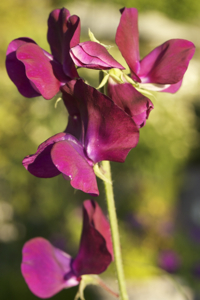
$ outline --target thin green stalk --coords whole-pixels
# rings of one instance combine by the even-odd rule
[[[111,230],[112,238],[114,255],[116,270],[118,281],[120,299],[123,300],[128,300],[128,293],[127,295],[125,280],[123,267],[122,260],[120,243],[118,225],[115,206],[113,189],[112,182],[111,174],[110,163],[109,161],[103,161],[102,164],[103,168],[105,172],[105,176],[108,178],[108,182],[104,181],[105,190],[106,194],[106,198]]]

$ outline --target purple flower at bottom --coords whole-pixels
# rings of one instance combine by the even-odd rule
[[[74,259],[68,254],[53,246],[45,239],[40,237],[34,238],[25,243],[22,252],[22,261],[21,268],[22,274],[30,290],[37,296],[41,298],[47,298],[51,297],[63,289],[71,287],[79,284],[82,275],[91,274],[99,274],[105,271],[113,259],[113,254],[109,223],[103,214],[98,204],[92,200],[86,200],[83,204],[83,224],[81,240],[79,250],[77,255]]]
[[[158,261],[158,266],[162,269],[170,273],[172,273],[176,272],[179,268],[181,263],[180,258],[176,252],[171,250],[164,250],[159,254]]]
[[[25,157],[23,161],[24,167],[32,174],[37,177],[48,178],[56,176],[61,173],[65,178],[70,180],[73,187],[81,190],[92,195],[99,195],[96,178],[93,168],[95,164],[103,160],[107,160],[119,162],[124,162],[127,155],[130,150],[137,145],[139,137],[139,131],[132,118],[121,109],[108,97],[102,94],[92,87],[86,84],[81,79],[68,82],[62,89],[64,102],[69,112],[68,125],[65,132],[57,134],[41,144],[35,154]]]

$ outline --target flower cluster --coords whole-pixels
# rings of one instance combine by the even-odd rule
[[[52,54],[48,53],[40,47],[30,38],[18,38],[9,44],[7,52],[6,65],[8,74],[17,87],[20,93],[26,97],[33,97],[41,95],[46,99],[50,99],[60,91],[64,102],[69,114],[67,130],[52,137],[40,145],[35,155],[28,156],[23,160],[23,164],[28,171],[36,176],[46,178],[52,177],[62,173],[65,178],[70,180],[73,187],[93,195],[99,195],[95,174],[93,168],[95,164],[105,160],[123,162],[131,149],[137,145],[139,138],[139,128],[143,127],[153,106],[149,98],[143,94],[144,88],[173,93],[180,88],[183,76],[194,53],[195,47],[191,42],[179,39],[170,40],[155,49],[140,61],[139,54],[138,13],[135,8],[125,8],[121,10],[121,17],[116,36],[116,42],[130,69],[131,73],[129,78],[122,73],[123,68],[108,52],[105,47],[97,42],[91,41],[80,43],[80,20],[78,16],[71,16],[68,10],[64,8],[51,11],[48,21],[48,31],[47,35]],[[108,82],[108,97],[87,84],[79,77],[76,66],[101,70],[111,70]],[[114,75],[113,69],[118,71],[118,79]]]
[[[48,19],[48,30],[47,37],[51,50],[51,54],[38,46],[36,42],[29,38],[23,37],[13,40],[9,45],[7,50],[6,65],[8,75],[23,96],[30,98],[40,96],[47,100],[52,98],[60,91],[68,114],[68,122],[64,131],[53,136],[41,144],[35,154],[26,156],[23,161],[24,167],[35,176],[43,178],[49,178],[62,174],[65,179],[70,180],[72,187],[94,196],[99,195],[95,172],[96,168],[103,160],[118,162],[124,162],[130,150],[136,146],[139,140],[139,129],[144,126],[153,106],[146,89],[165,92],[174,93],[180,88],[184,74],[196,48],[191,42],[180,39],[170,40],[159,46],[140,61],[139,53],[138,13],[135,8],[125,8],[121,10],[121,17],[116,36],[116,43],[130,69],[130,76],[123,73],[124,67],[111,56],[106,48],[95,39],[80,44],[80,18],[75,15],[71,16],[67,9],[63,8],[51,12]],[[91,200],[86,200],[83,205],[83,228],[80,246],[77,256],[73,259],[69,255],[54,247],[46,240],[42,238],[34,238],[26,243],[23,250],[22,273],[29,287],[33,293],[42,298],[50,297],[64,288],[77,285],[84,274],[98,274],[104,271],[113,259],[112,246],[110,235],[109,225],[97,203]],[[107,96],[85,83],[78,73],[79,67],[102,70],[105,75],[103,82],[108,81]]]

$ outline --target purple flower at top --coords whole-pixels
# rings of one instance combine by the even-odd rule
[[[180,258],[176,252],[171,250],[164,250],[159,254],[158,261],[158,266],[164,270],[170,273],[174,273],[180,268],[180,264],[181,264]]]
[[[130,150],[137,145],[139,137],[139,131],[132,118],[116,105],[111,99],[85,83],[80,79],[77,80],[73,80],[67,83],[62,87],[63,99],[69,113],[68,124],[65,132],[57,134],[41,144],[35,154],[26,157],[23,161],[23,165],[29,172],[35,176],[45,178],[50,178],[62,173],[65,178],[70,180],[73,187],[81,190],[92,195],[99,195],[96,178],[93,168],[94,164],[106,160],[120,162],[124,162],[127,155]]]
[[[42,95],[47,100],[55,96],[63,85],[71,79],[79,78],[74,62],[79,66],[84,66],[88,68],[100,69],[123,68],[119,63],[115,61],[105,48],[97,43],[91,42],[87,42],[79,44],[80,40],[80,21],[79,17],[75,15],[71,16],[69,11],[64,8],[60,9],[57,9],[51,12],[48,19],[48,28],[47,37],[51,50],[52,54],[48,53],[37,45],[36,42],[31,39],[26,37],[22,37],[14,40],[9,44],[6,55],[6,66],[9,77],[17,87],[20,93],[24,96],[30,98]],[[70,53],[71,47],[74,50]]]
[[[40,237],[34,238],[25,243],[22,252],[22,261],[21,268],[22,274],[26,282],[32,293],[41,298],[47,298],[51,297],[63,289],[71,287],[79,284],[82,275],[91,274],[99,274],[105,271],[113,259],[113,251],[109,223],[96,202],[92,200],[86,200],[83,204],[83,225],[81,239],[78,253],[74,259],[68,254],[53,246],[45,239]]]
[[[50,13],[48,21],[48,30],[47,37],[52,53],[52,55],[41,48],[31,39],[24,37],[13,40],[9,45],[7,50],[6,65],[7,71],[10,78],[15,84],[22,95],[29,98],[42,95],[46,99],[50,99],[58,93],[62,85],[63,85],[72,78],[79,77],[74,64],[69,53],[70,48],[75,46],[79,43],[80,37],[80,21],[79,17],[75,15],[71,16],[67,9],[63,8],[64,9],[56,9]]]
[[[172,39],[164,43],[156,48],[141,60],[140,61],[139,48],[138,15],[137,9],[133,8],[123,8],[121,11],[121,19],[116,34],[116,43],[127,63],[131,72],[131,77],[141,88],[145,88],[150,90],[174,93],[180,88],[185,71],[186,72],[189,62],[193,56],[195,51],[195,47],[193,43],[189,41],[181,39]],[[108,94],[116,103],[132,116],[138,125],[140,127],[144,126],[146,120],[153,105],[149,99],[140,93],[129,83],[125,79],[125,83],[119,85],[113,78],[110,77],[108,87]]]

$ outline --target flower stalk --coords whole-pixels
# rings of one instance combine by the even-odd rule
[[[111,232],[113,245],[114,257],[114,261],[115,263],[118,282],[119,290],[120,300],[128,300],[128,296],[126,288],[124,272],[123,268],[121,251],[119,234],[117,218],[115,205],[113,189],[112,182],[111,173],[110,162],[108,161],[102,161],[102,165],[105,172],[105,175],[108,179],[108,181],[104,181],[104,185],[105,189],[107,205],[109,217]]]

